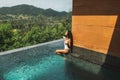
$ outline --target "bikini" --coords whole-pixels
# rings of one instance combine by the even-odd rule
[[[64,41],[64,49],[69,49],[68,44],[67,46],[67,41]]]

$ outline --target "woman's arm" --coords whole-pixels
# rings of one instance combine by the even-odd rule
[[[68,46],[71,47],[71,40],[69,38],[68,42]]]

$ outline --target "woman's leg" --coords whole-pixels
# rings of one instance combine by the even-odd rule
[[[58,54],[60,54],[65,53],[63,54],[69,53],[69,50],[63,49],[65,50],[60,49],[62,50],[56,50],[57,55]]]

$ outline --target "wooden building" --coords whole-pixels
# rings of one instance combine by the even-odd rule
[[[78,57],[88,61],[102,65],[106,65],[106,64],[110,66],[114,66],[120,68],[120,0],[73,0],[73,6],[72,21],[72,25],[73,43],[74,47],[73,48],[73,53],[80,55]]]

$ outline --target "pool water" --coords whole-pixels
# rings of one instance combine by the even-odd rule
[[[12,53],[13,54],[1,55],[0,58],[0,80],[120,80],[119,73],[118,71],[110,70],[111,69],[102,68],[101,66],[94,64],[81,60],[80,60],[70,57],[70,59],[67,59],[59,55],[56,55],[55,52],[56,49],[60,49],[63,48],[63,42],[62,40],[58,40],[56,41],[50,42],[43,45],[39,45],[39,46],[24,50]],[[73,62],[70,61],[73,60]]]
[[[5,80],[40,80],[38,79],[45,80],[51,80],[59,78],[57,79],[61,80],[63,76],[64,78],[65,76],[64,70],[65,66],[65,62],[61,57],[57,56],[52,56],[44,58],[44,60],[40,60],[39,62],[39,59],[37,63],[35,60],[33,65],[31,62],[31,65],[28,65],[24,63],[24,65],[20,66],[17,67],[8,72],[3,75]],[[58,73],[63,73],[61,74]],[[65,79],[68,80],[70,79]]]

